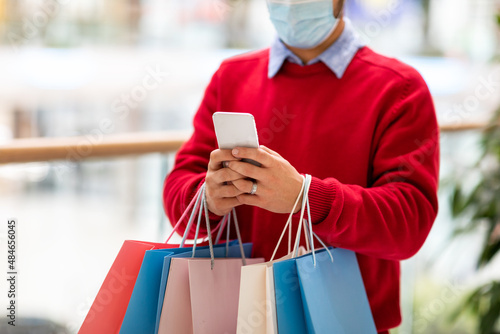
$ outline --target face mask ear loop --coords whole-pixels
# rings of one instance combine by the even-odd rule
[[[334,8],[332,11],[332,15],[336,21],[336,22],[332,28],[323,40],[322,40],[316,45],[312,48],[317,47],[323,43],[330,38],[330,37],[335,30],[339,26],[341,19],[340,21],[341,14],[339,14],[339,18],[335,18],[334,12]],[[332,7],[333,9],[333,6]]]
[[[335,17],[335,8],[332,4],[334,17],[335,18],[340,21],[341,17],[342,19],[344,15],[345,5],[345,0],[342,0],[341,8],[339,12],[338,17]]]

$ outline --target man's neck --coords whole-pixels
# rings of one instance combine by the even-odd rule
[[[311,60],[317,57],[321,54],[327,49],[339,38],[342,33],[344,29],[345,25],[343,18],[341,18],[336,28],[325,41],[316,47],[311,49],[303,49],[297,48],[287,45],[286,46],[296,55],[301,59],[304,64],[306,64]]]

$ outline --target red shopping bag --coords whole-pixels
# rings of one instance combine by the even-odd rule
[[[163,243],[155,243],[127,240],[123,244],[102,285],[79,331],[80,334],[111,333],[118,333],[120,329],[142,262],[145,252],[152,249],[176,248],[180,245],[171,245]]]
[[[199,192],[193,199],[174,228],[166,243],[159,243],[127,240],[123,244],[102,285],[79,331],[78,334],[90,334],[103,333],[110,334],[119,333],[122,322],[138,276],[146,250],[159,249],[178,248],[183,246],[176,244],[168,244],[168,242],[179,226],[181,222],[193,208],[186,232],[187,232],[198,208],[201,196]],[[187,234],[185,233],[182,243],[183,244]]]

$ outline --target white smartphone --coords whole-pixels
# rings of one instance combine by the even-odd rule
[[[254,116],[248,113],[218,112],[213,113],[213,121],[219,148],[222,149],[232,149],[236,147],[241,147],[258,148],[259,144],[257,131]],[[242,161],[251,163],[257,166],[261,166],[261,164],[255,161],[248,159],[242,159]]]
[[[220,149],[232,149],[236,147],[243,147],[258,148],[259,146],[257,131],[253,115],[246,113],[218,112],[213,114],[213,120],[218,144]]]

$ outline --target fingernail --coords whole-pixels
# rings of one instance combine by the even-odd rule
[[[237,156],[239,152],[240,151],[236,148],[232,150],[232,154],[235,156]]]

